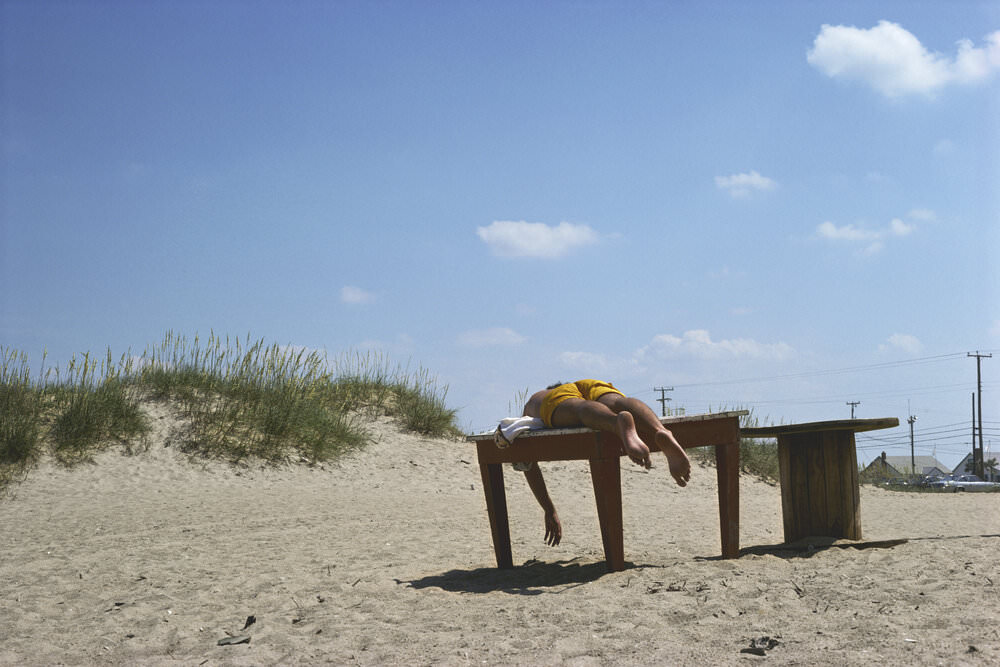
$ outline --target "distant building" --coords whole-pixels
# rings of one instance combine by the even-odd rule
[[[868,479],[905,479],[915,476],[938,477],[948,477],[951,473],[950,469],[932,456],[888,456],[883,452],[880,457],[876,459],[866,467],[862,473]]]
[[[973,465],[973,455],[970,451],[959,463],[951,473],[957,476],[962,475],[974,474]],[[1000,471],[996,466],[984,469],[984,477],[983,481],[1000,481]],[[997,454],[993,452],[987,451],[984,455],[984,463],[997,458]]]

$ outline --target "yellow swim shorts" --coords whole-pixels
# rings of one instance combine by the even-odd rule
[[[587,400],[596,400],[601,396],[608,393],[624,394],[615,388],[611,383],[590,379],[586,379],[571,383],[564,384],[550,390],[543,400],[540,409],[542,419],[547,427],[552,427],[552,416],[555,409],[560,403],[572,398],[577,398]]]

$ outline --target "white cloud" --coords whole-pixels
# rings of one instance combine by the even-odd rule
[[[412,354],[415,347],[415,341],[408,333],[398,333],[393,341],[389,342],[373,339],[367,339],[358,344],[358,349],[370,351],[378,353],[386,353],[396,355],[407,355]]]
[[[559,354],[559,361],[569,369],[580,370],[589,375],[595,375],[607,370],[610,365],[608,360],[604,355],[585,352],[576,352],[569,351]]]
[[[913,209],[906,215],[911,219],[926,222],[931,222],[936,220],[936,214],[933,210],[927,209]]]
[[[366,290],[353,286],[345,286],[341,288],[340,295],[342,303],[355,304],[359,304],[368,303],[374,300],[374,295]]]
[[[727,340],[713,341],[707,330],[689,330],[680,337],[669,334],[661,334],[654,337],[650,344],[640,349],[637,355],[640,359],[651,357],[656,358],[672,358],[689,357],[712,360],[725,359],[754,359],[783,360],[792,357],[795,353],[795,349],[783,342],[773,343],[761,343],[751,339],[740,338]]]
[[[862,29],[851,26],[823,25],[807,55],[808,62],[829,77],[864,82],[888,98],[893,98],[911,94],[930,95],[950,83],[974,84],[985,80],[1000,68],[1000,30],[986,36],[985,47],[976,47],[967,39],[959,40],[954,58],[928,51],[916,37],[898,24],[883,20],[871,29]]]
[[[515,313],[519,316],[523,317],[527,317],[535,314],[538,310],[536,306],[532,304],[520,303],[515,306]]]
[[[895,350],[899,350],[908,354],[915,355],[921,352],[923,348],[922,343],[914,335],[895,333],[888,338],[886,343],[879,346],[879,351]]]
[[[905,236],[910,234],[913,230],[914,226],[905,222],[898,218],[895,218],[890,221],[889,229],[889,233],[894,236]]]
[[[495,255],[503,257],[554,258],[563,256],[575,248],[592,244],[598,242],[598,235],[589,225],[561,222],[554,227],[543,223],[533,223],[522,221],[495,221],[490,226],[477,228],[477,233],[481,240],[489,246]]]
[[[955,151],[956,148],[954,142],[948,139],[941,139],[933,145],[932,152],[935,157],[942,158],[952,155]]]
[[[748,173],[740,173],[727,176],[715,176],[716,187],[726,191],[735,198],[750,196],[751,191],[768,191],[773,189],[778,185],[775,181],[752,170]]]
[[[743,279],[746,275],[746,271],[738,269],[731,269],[728,265],[724,265],[720,269],[708,271],[707,275],[710,279],[717,280]]]
[[[468,347],[507,346],[517,345],[522,343],[528,339],[509,328],[503,327],[493,327],[495,328],[482,329],[465,331],[459,335],[458,340],[459,344]]]
[[[853,224],[849,224],[839,227],[829,221],[825,221],[818,226],[816,230],[817,235],[823,238],[833,240],[860,241],[865,241],[874,240],[880,238],[880,232],[858,228]]]
[[[864,257],[868,257],[876,255],[882,251],[885,245],[884,242],[879,240],[880,241],[874,241],[858,251],[858,254]]]
[[[864,255],[874,255],[881,251],[884,247],[886,239],[907,236],[915,230],[916,226],[899,218],[893,218],[885,228],[870,229],[852,224],[839,226],[827,220],[816,227],[816,236],[821,239],[837,242],[863,243],[867,244],[860,252]],[[908,214],[911,219],[924,220],[933,219],[934,212],[920,209],[915,209]]]

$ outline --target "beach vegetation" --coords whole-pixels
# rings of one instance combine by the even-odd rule
[[[766,482],[775,483],[779,481],[779,463],[776,438],[740,438],[740,468],[742,473],[755,476]],[[749,413],[740,418],[740,428],[753,428],[774,425],[770,418],[762,418],[754,412],[753,408],[737,407],[731,407],[709,408],[709,412],[747,411]],[[695,459],[706,463],[715,464],[714,448],[705,447],[689,450]]]
[[[213,333],[206,339],[184,337],[169,331],[161,342],[137,356],[128,353],[116,359],[109,350],[97,360],[88,353],[72,359],[65,368],[44,368],[33,378],[25,352],[0,347],[0,487],[26,473],[45,453],[68,465],[91,459],[96,452],[118,443],[129,452],[142,447],[151,428],[145,405],[152,402],[168,405],[184,425],[176,440],[181,448],[192,455],[237,461],[253,458],[270,462],[293,461],[323,462],[363,447],[372,440],[368,425],[376,418],[391,417],[407,430],[430,436],[457,437],[456,411],[446,406],[447,391],[427,369],[394,366],[381,353],[346,354],[331,363],[321,351],[268,344],[263,339],[222,337]]]

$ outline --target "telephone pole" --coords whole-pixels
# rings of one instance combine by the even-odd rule
[[[667,415],[666,402],[673,400],[666,397],[665,393],[668,391],[672,391],[675,389],[672,387],[661,387],[653,389],[660,392],[660,398],[655,400],[661,403],[661,415],[665,418]]]
[[[915,468],[914,441],[914,436],[913,425],[917,418],[916,416],[911,415],[907,420],[910,426],[910,433],[911,455],[911,476],[916,475]]]
[[[860,401],[850,401],[846,403],[847,405],[851,406],[851,419],[853,420],[855,417],[855,406],[860,405]]]
[[[972,423],[972,447],[973,459],[972,463],[973,465],[972,470],[973,474],[975,471],[976,453],[977,449],[976,442],[976,395],[974,391],[971,395]],[[968,472],[968,463],[964,472]]]
[[[967,357],[975,357],[977,362],[977,380],[978,402],[978,423],[979,445],[977,450],[974,443],[973,451],[974,473],[981,479],[983,478],[984,468],[983,453],[984,455],[983,442],[982,411],[982,392],[981,369],[981,362],[983,358],[992,358],[992,354],[980,354],[977,349],[975,354],[971,353],[967,353]]]

